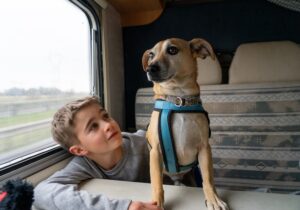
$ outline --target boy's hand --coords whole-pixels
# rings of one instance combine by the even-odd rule
[[[132,201],[130,205],[129,206],[128,210],[164,210],[160,207],[156,205],[158,204],[155,202],[144,202],[136,201]]]

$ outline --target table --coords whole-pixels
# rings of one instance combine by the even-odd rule
[[[300,210],[300,196],[298,195],[279,194],[269,193],[241,191],[217,190],[219,195],[229,206],[231,210]],[[139,200],[140,201],[151,201],[151,186],[147,183],[143,183],[120,181],[100,179],[92,179],[82,184],[80,189],[89,191],[91,193],[99,193],[104,194],[112,198]],[[204,195],[202,189],[198,188],[181,186],[164,185],[165,197],[165,210],[205,210]]]

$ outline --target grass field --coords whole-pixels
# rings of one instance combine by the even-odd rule
[[[59,106],[58,107],[62,106],[64,104],[68,101],[78,98],[83,96],[79,94],[78,95],[66,96],[38,96],[34,97],[26,96],[0,96],[0,108],[4,109],[0,111],[6,112],[4,111],[12,109],[8,106],[17,105],[23,105],[27,104],[27,108],[28,108],[28,104],[39,104],[41,105],[39,106],[44,108],[45,104],[53,102],[58,102]],[[30,123],[41,120],[46,119],[52,118],[53,115],[57,109],[52,108],[46,111],[38,112],[32,112],[24,114],[18,114],[14,116],[2,117],[0,117],[0,128],[4,128],[5,127]],[[20,110],[22,106],[18,106]],[[34,107],[37,108],[38,110],[38,107]]]
[[[45,119],[52,118],[52,117],[56,110],[50,110],[48,111],[36,113],[27,114],[15,116],[9,117],[0,118],[0,128],[11,126],[24,124],[33,122]]]
[[[50,125],[49,127],[35,130],[10,137],[5,138],[1,139],[0,137],[0,153],[5,153],[22,147],[27,146],[36,142],[41,141],[51,136],[50,131]]]
[[[0,138],[0,154],[2,154],[30,145],[48,138],[51,136],[50,131],[50,125],[47,127],[38,129],[34,129],[28,132],[26,132],[8,137],[2,138]],[[31,113],[0,118],[0,128],[2,129],[6,127],[13,126],[22,125],[28,123],[32,123],[38,121],[47,119],[52,118],[52,117],[56,110],[49,110],[47,111],[39,112],[35,113]],[[3,99],[2,97],[2,101],[3,103]],[[10,100],[12,100],[11,97]]]
[[[0,117],[0,128],[4,132],[6,127],[22,125],[48,119],[53,117],[53,114],[58,110],[54,106],[50,106],[49,110],[45,111],[38,111],[41,110],[46,110],[47,106],[54,103],[56,107],[60,107],[67,102],[83,96],[84,95],[76,94],[78,95],[62,96],[40,96],[36,97],[20,96],[0,96],[0,106],[2,113],[8,112],[6,110],[11,110],[13,106],[18,108],[22,110],[24,114],[20,114],[12,115],[7,117],[4,115],[6,117]],[[38,129],[33,126],[31,130],[21,133],[15,132],[17,133],[4,137],[0,138],[0,154],[4,155],[8,152],[25,147],[29,146],[49,138],[51,137],[50,128],[50,124],[42,128],[38,128]],[[29,108],[29,112],[25,114],[24,109]]]

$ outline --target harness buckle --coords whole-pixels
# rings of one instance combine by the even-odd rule
[[[184,106],[185,102],[185,99],[184,99],[180,97],[176,97],[175,102],[175,104],[177,107]]]

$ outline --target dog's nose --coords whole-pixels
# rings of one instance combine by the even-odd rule
[[[158,65],[156,64],[151,64],[153,65],[149,65],[146,69],[146,72],[149,73],[154,73],[159,72],[160,69]]]

